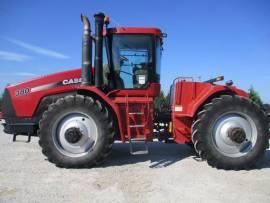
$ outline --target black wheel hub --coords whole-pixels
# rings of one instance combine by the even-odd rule
[[[238,128],[233,128],[229,130],[228,135],[229,138],[233,141],[239,144],[245,141],[246,137],[245,131],[241,128],[237,127]]]
[[[79,128],[73,127],[71,128],[69,128],[65,133],[65,138],[67,141],[68,142],[72,144],[74,144],[78,142],[82,137],[83,135],[80,130]]]

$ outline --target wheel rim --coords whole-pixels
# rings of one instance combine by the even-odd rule
[[[52,131],[53,129],[53,141],[57,149],[63,154],[67,156],[74,157],[78,157],[83,156],[93,149],[96,143],[98,136],[98,131],[97,126],[94,120],[89,116],[82,113],[68,113],[57,120],[53,126]]]
[[[254,147],[256,143],[257,139],[257,129],[255,124],[253,120],[247,115],[242,113],[236,112],[231,112],[221,115],[216,121],[214,125],[212,137],[213,137],[216,149],[221,153],[226,156],[231,157],[240,157],[245,155],[251,151]]]

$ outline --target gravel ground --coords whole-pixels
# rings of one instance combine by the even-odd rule
[[[5,135],[0,127],[0,155],[1,159],[0,166],[0,202],[116,202],[226,202],[270,202],[270,151],[268,150],[265,158],[258,168],[247,171],[230,171],[218,170],[210,167],[204,162],[197,160],[189,147],[182,145],[155,143],[149,143],[150,154],[133,156],[129,154],[129,148],[128,144],[122,144],[118,143],[114,144],[113,151],[106,164],[101,167],[89,169],[61,169],[48,162],[42,154],[37,142],[38,138],[33,138],[31,143],[25,143],[26,137],[18,137],[19,142],[11,143],[12,135]]]

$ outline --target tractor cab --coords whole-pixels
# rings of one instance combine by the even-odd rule
[[[152,87],[151,84],[160,82],[160,64],[162,45],[161,31],[156,28],[110,28],[104,38],[103,53],[103,78],[105,89],[113,90],[117,89],[122,90],[146,90]]]

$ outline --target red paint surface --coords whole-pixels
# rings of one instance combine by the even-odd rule
[[[153,115],[154,111],[153,106],[153,99],[160,94],[160,84],[156,83],[152,83],[147,89],[131,90],[114,90],[106,94],[94,86],[87,86],[79,84],[74,84],[49,88],[27,94],[26,95],[16,96],[16,90],[26,88],[32,88],[52,83],[60,82],[66,79],[80,78],[81,74],[81,69],[76,69],[41,77],[14,85],[7,87],[8,90],[12,98],[12,102],[18,117],[33,117],[38,106],[42,98],[51,95],[68,92],[72,92],[80,90],[88,91],[96,95],[115,112],[120,133],[120,137],[123,142],[132,138],[142,138],[141,135],[148,140],[152,140],[153,130]],[[213,85],[208,83],[179,81],[175,85],[175,97],[174,102],[172,105],[172,119],[174,140],[178,143],[183,143],[191,141],[191,126],[193,118],[198,110],[209,98],[218,93],[231,93],[242,96],[247,97],[247,93],[234,87],[223,86],[219,85]],[[128,125],[141,125],[143,124],[145,128],[138,128],[130,129]],[[128,115],[133,112],[141,112],[143,115]],[[181,107],[182,111],[175,111],[175,107]]]
[[[107,31],[108,34],[152,34],[158,36],[162,36],[162,33],[160,29],[156,28],[152,28],[138,27],[119,27],[115,28],[109,28]]]

